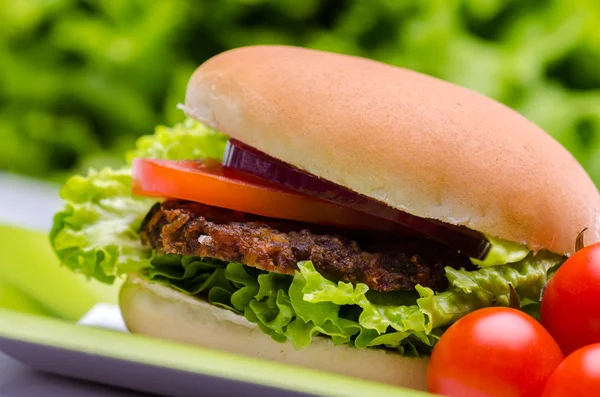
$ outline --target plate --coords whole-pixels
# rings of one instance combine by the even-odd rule
[[[139,391],[174,396],[193,396],[209,392],[211,396],[247,395],[295,397],[306,396],[376,396],[425,397],[429,394],[302,368],[245,357],[127,333],[6,310],[0,310],[0,350],[17,360],[33,368],[51,373]]]

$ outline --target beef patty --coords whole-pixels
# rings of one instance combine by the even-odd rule
[[[268,218],[181,200],[169,200],[155,206],[146,218],[141,230],[142,242],[151,245],[158,254],[179,254],[189,256],[209,257],[229,262],[238,262],[251,267],[284,274],[292,274],[298,269],[297,262],[311,260],[317,271],[329,280],[365,284],[375,291],[388,291],[411,290],[418,284],[440,291],[448,287],[443,267],[474,269],[469,258],[442,244],[422,237],[407,237],[386,233],[360,232]]]

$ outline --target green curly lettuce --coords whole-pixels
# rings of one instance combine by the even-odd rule
[[[90,170],[86,176],[72,176],[60,190],[61,197],[65,202],[64,208],[55,215],[50,235],[50,243],[61,262],[73,271],[106,283],[112,283],[117,276],[147,267],[153,251],[141,244],[138,232],[143,220],[155,201],[147,198],[136,196],[131,193],[131,185],[132,177],[130,168],[115,170],[105,168],[100,170]],[[171,128],[160,126],[156,128],[155,134],[141,137],[136,144],[136,148],[126,156],[130,162],[135,157],[176,159],[193,158],[211,158],[220,159],[223,154],[227,137],[189,118],[185,121]]]
[[[374,292],[364,284],[335,283],[323,277],[310,261],[298,263],[298,271],[292,276],[263,271],[234,262],[228,263],[212,259],[171,255],[154,257],[149,268],[141,274],[148,280],[166,285],[186,294],[204,299],[211,303],[242,315],[278,342],[290,341],[297,349],[308,346],[317,335],[330,337],[335,345],[346,344],[359,348],[382,347],[394,349],[406,356],[429,354],[444,329],[464,315],[478,308],[496,305],[508,306],[511,284],[523,298],[533,301],[537,299],[551,269],[559,264],[561,259],[553,254],[531,255],[517,263],[470,271],[445,268],[451,286],[444,292],[436,294],[429,288],[417,287],[418,295]]]
[[[146,158],[176,160],[184,160],[206,158],[216,159],[221,160],[223,156],[228,137],[191,118],[187,118],[186,120],[172,127],[158,126],[155,129],[154,134],[140,137],[136,143],[136,148],[126,154],[126,158],[129,164],[135,158]]]
[[[129,170],[121,170],[115,171],[107,168],[99,171],[91,170],[86,177],[76,176],[69,179],[60,192],[62,198],[66,203],[64,209],[55,215],[50,235],[51,245],[62,263],[72,270],[107,283],[113,283],[115,276],[147,266],[152,254],[151,250],[142,245],[138,231],[144,218],[153,204],[152,200],[131,195],[131,174]]]
[[[493,306],[510,306],[510,285],[514,288],[518,295],[523,306],[539,302],[540,294],[552,271],[564,261],[562,257],[546,252],[540,252],[536,254],[530,254],[520,262],[471,271],[467,271],[463,269],[457,270],[450,267],[445,268],[450,287],[446,291],[436,294],[429,288],[417,287],[422,297],[416,302],[427,316],[431,324],[451,324],[463,316],[477,309]]]

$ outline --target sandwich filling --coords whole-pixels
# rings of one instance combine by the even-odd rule
[[[316,335],[330,337],[335,344],[348,344],[357,348],[388,348],[406,356],[427,355],[445,328],[466,314],[479,308],[496,305],[509,306],[512,289],[518,293],[521,308],[535,316],[542,287],[564,258],[547,252],[527,253],[495,248],[493,263],[481,264],[438,242],[422,237],[401,236],[390,232],[353,230],[266,217],[200,203],[168,198],[152,198],[132,193],[131,161],[135,158],[178,160],[222,159],[227,137],[193,120],[187,121],[172,128],[158,127],[154,135],[142,137],[127,158],[129,166],[119,170],[107,168],[69,179],[60,193],[66,205],[55,217],[49,240],[62,263],[74,271],[107,283],[133,272],[153,282],[161,283],[245,317],[278,342],[291,342],[297,349],[308,345]]]
[[[238,262],[246,266],[277,273],[293,275],[298,269],[298,262],[311,261],[319,273],[330,280],[364,284],[375,291],[411,291],[418,285],[440,291],[445,289],[448,285],[444,270],[445,266],[475,270],[469,258],[436,241],[417,237],[405,237],[399,238],[392,233],[376,233],[344,230],[258,216],[181,200],[169,200],[154,206],[141,230],[142,242],[151,246],[158,255],[174,254],[212,258],[227,262]]]

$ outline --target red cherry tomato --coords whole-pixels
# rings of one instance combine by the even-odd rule
[[[594,343],[600,343],[600,244],[594,244],[580,250],[567,259],[551,279],[545,289],[542,299],[540,311],[542,323],[561,347],[565,356],[579,348]]]
[[[516,396],[539,397],[543,391],[546,380],[563,359],[562,351],[546,330],[534,319],[528,315],[515,309],[500,307],[493,307],[478,310],[467,315],[449,327],[433,349],[427,373],[428,388],[430,392],[453,397],[487,397],[496,396],[509,397]]]
[[[580,349],[568,356],[557,368],[548,380],[542,397],[576,397],[597,396],[600,392],[600,344],[593,344]]]

